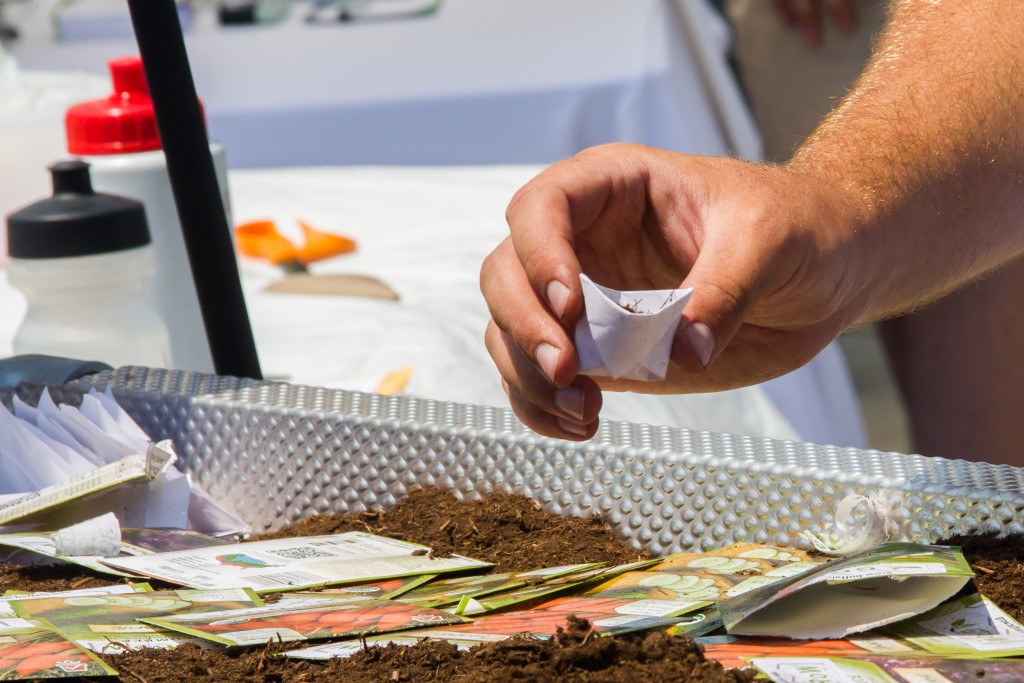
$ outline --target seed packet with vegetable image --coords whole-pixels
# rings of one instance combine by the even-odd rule
[[[301,659],[321,660],[348,657],[368,647],[382,647],[387,645],[410,646],[427,639],[443,640],[454,645],[461,650],[467,650],[480,645],[501,641],[518,635],[529,635],[538,639],[549,639],[557,630],[558,625],[565,627],[568,614],[563,611],[553,618],[541,613],[522,611],[488,616],[455,628],[441,627],[404,632],[392,635],[371,636],[359,641],[328,643],[286,652],[285,656]],[[671,619],[673,623],[669,631],[679,635],[699,635],[713,631],[722,625],[714,609]],[[595,637],[612,632],[606,629],[595,629]],[[530,631],[523,631],[532,623],[537,623],[538,629]],[[627,632],[628,628],[623,627],[619,632]],[[582,614],[579,610],[572,614]]]
[[[417,575],[480,571],[490,568],[493,564],[459,556],[434,557],[426,546],[360,532],[349,532],[340,534],[251,542],[126,558],[118,558],[104,561],[115,568],[179,584],[208,589],[247,586],[259,593],[301,590],[305,588],[364,583],[371,581]]]
[[[915,683],[975,683],[979,681],[1024,681],[1024,661],[1011,659],[963,660],[950,659],[877,657],[862,659],[796,657],[792,658],[755,658],[751,662],[757,669],[775,683]]]
[[[671,627],[684,620],[678,616],[692,610],[692,603],[682,601],[675,603],[660,601],[653,605],[651,601],[573,596],[553,599],[533,609],[508,612],[491,613],[476,617],[473,622],[455,626],[419,631],[408,634],[442,640],[484,640],[494,636],[509,636],[526,633],[538,637],[549,637],[555,635],[559,628],[564,628],[570,615],[590,621],[595,635],[627,633],[637,631]]]
[[[460,624],[467,619],[444,612],[391,601],[382,601],[359,597],[347,598],[327,598],[287,599],[275,604],[253,609],[231,610],[201,614],[182,614],[160,618],[143,619],[145,623],[167,628],[229,646],[261,645],[270,640],[285,642],[349,637],[419,628],[436,624]]]
[[[97,595],[116,595],[141,592],[151,592],[153,588],[147,583],[136,583],[134,584],[123,584],[65,591],[39,592],[34,593],[22,591],[7,591],[0,599],[0,618],[13,617],[18,616],[10,603],[15,600],[31,600],[55,597]]]
[[[413,603],[421,606],[438,608],[458,604],[465,598],[480,598],[521,588],[535,586],[554,585],[554,579],[573,580],[583,580],[582,572],[602,568],[605,563],[590,563],[548,568],[530,571],[450,578],[437,580],[408,592],[397,598],[399,601]]]
[[[91,653],[77,646],[52,629],[43,621],[17,619],[0,619],[0,680],[20,680],[50,678],[112,676],[117,672],[98,659]]]
[[[886,638],[861,638],[817,640],[797,640],[781,637],[716,635],[699,637],[694,639],[703,649],[706,658],[717,661],[727,668],[745,668],[751,666],[750,661],[756,658],[858,658],[889,654],[897,656],[909,656],[928,655],[925,651],[897,640]]]
[[[696,611],[717,602],[806,571],[816,566],[803,551],[750,544],[737,544],[719,550],[703,553],[682,552],[667,556],[653,566],[624,573],[585,590],[583,596],[626,599],[644,602],[652,607],[662,600],[669,606],[682,602],[690,604],[690,611]]]
[[[869,630],[913,616],[933,608],[957,593],[974,575],[958,548],[902,543],[889,543],[845,558],[834,560],[780,582],[757,588],[718,605],[727,631],[732,634],[783,636],[798,639],[840,638],[852,633]]]
[[[281,599],[288,599],[294,597],[336,597],[359,596],[380,600],[389,600],[396,599],[412,590],[437,579],[439,575],[426,574],[418,576],[401,577],[331,588],[326,588],[313,592],[298,591],[283,593]]]
[[[919,616],[884,627],[885,632],[936,655],[975,657],[983,658],[1016,657],[1024,655],[1024,627],[988,599],[976,593],[946,603]]]
[[[636,562],[610,567],[601,566],[558,575],[538,583],[525,585],[478,596],[463,596],[455,607],[449,608],[453,613],[465,616],[475,616],[487,613],[512,609],[522,610],[550,600],[565,593],[579,592],[583,587],[602,582],[617,575],[651,566],[659,560],[644,560]]]
[[[64,636],[82,646],[95,652],[115,654],[127,648],[133,650],[148,648],[172,649],[186,642],[204,645],[205,641],[195,638],[183,637],[178,633],[139,622],[139,618],[159,616],[183,612],[198,613],[263,606],[263,601],[249,588],[219,590],[190,590],[156,591],[126,595],[85,595],[61,596],[32,600],[12,600],[12,607],[21,617],[45,619]]]

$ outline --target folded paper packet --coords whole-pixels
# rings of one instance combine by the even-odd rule
[[[644,381],[659,381],[665,378],[673,339],[681,319],[681,314],[692,293],[692,289],[680,289],[633,291],[619,291],[598,285],[582,273],[580,279],[584,296],[584,312],[576,326],[575,339],[580,374]]]

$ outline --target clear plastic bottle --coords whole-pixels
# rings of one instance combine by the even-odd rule
[[[146,297],[167,324],[170,336],[171,368],[212,373],[214,368],[178,215],[141,60],[137,57],[122,57],[108,62],[114,91],[108,97],[81,103],[69,108],[65,118],[69,153],[83,157],[90,164],[93,183],[97,190],[136,199],[144,203],[156,256],[157,271],[147,284]],[[218,143],[210,146],[226,211],[228,206],[224,150]]]
[[[168,331],[161,318],[144,297],[144,285],[156,265],[142,203],[127,198],[95,193],[91,185],[88,163],[76,160],[51,165],[54,195],[7,216],[9,262],[6,270],[9,283],[25,294],[29,309],[12,343],[15,354],[36,353],[105,362],[115,367],[130,365],[167,368],[170,359]]]

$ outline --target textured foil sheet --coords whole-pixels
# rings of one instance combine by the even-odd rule
[[[1024,532],[1024,469],[980,463],[606,421],[595,438],[582,444],[540,437],[526,429],[508,409],[156,369],[130,367],[89,377],[58,390],[58,399],[73,402],[90,386],[111,386],[120,403],[155,439],[173,439],[181,457],[180,463],[200,486],[230,505],[257,530],[275,529],[316,513],[347,513],[372,508],[388,508],[415,487],[441,486],[464,498],[481,498],[494,491],[521,493],[551,512],[568,515],[603,515],[622,535],[658,554],[685,549],[708,549],[740,541],[807,546],[806,532],[825,538],[837,537],[836,512],[841,501],[852,495],[865,496],[885,510],[890,539],[932,542],[957,534],[1015,535]],[[19,392],[31,401],[33,388],[21,387]]]

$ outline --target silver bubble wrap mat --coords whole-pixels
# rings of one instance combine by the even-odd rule
[[[1024,469],[980,463],[606,421],[595,438],[582,444],[540,437],[526,429],[507,409],[155,369],[129,367],[95,375],[63,387],[60,400],[72,401],[90,386],[111,386],[117,399],[155,440],[173,439],[181,459],[180,464],[207,492],[228,503],[257,530],[275,529],[316,513],[346,513],[391,506],[413,488],[435,486],[451,489],[458,498],[479,498],[496,491],[524,494],[552,514],[601,515],[621,534],[657,554],[686,549],[708,549],[740,541],[808,546],[806,533],[837,539],[836,515],[841,502],[860,495],[884,512],[882,523],[890,539],[932,542],[957,534],[1015,535],[1024,532]],[[880,522],[866,512],[862,519],[847,516],[845,535]]]

